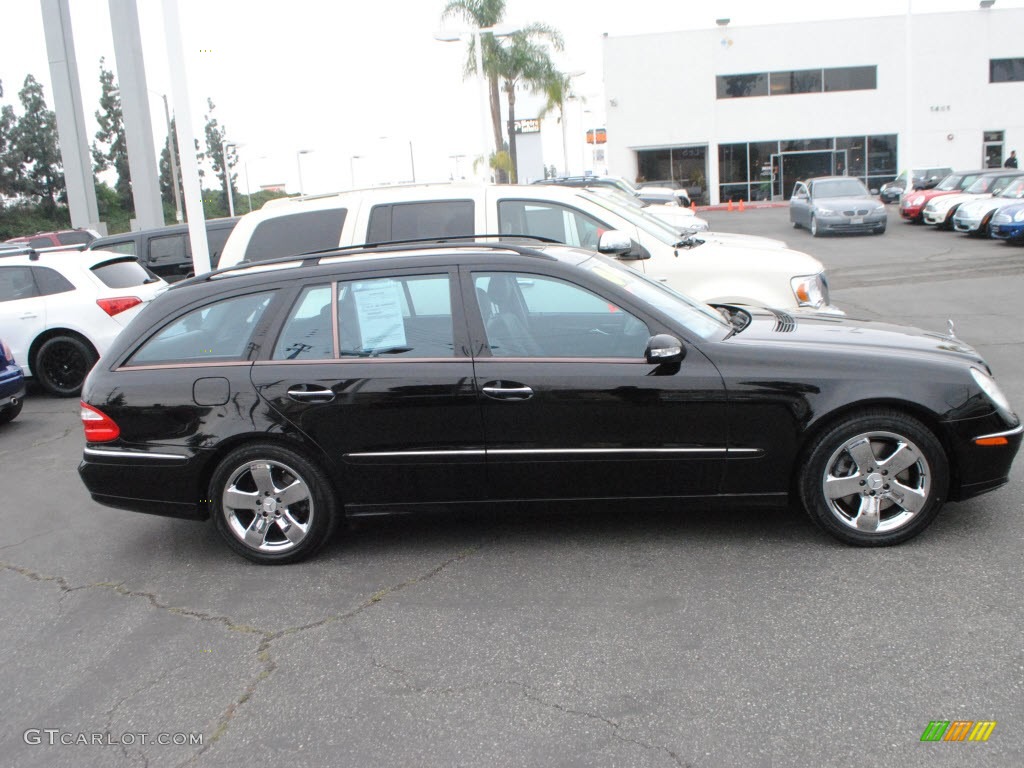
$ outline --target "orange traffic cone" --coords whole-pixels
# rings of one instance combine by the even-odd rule
[[[731,212],[732,210],[733,212],[733,203],[731,197],[728,202],[728,206],[727,210]]]
[[[742,212],[745,210],[744,204],[744,200],[741,198],[739,202],[739,211]]]

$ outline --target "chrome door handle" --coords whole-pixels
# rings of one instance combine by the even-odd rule
[[[523,385],[503,387],[504,386],[486,385],[481,388],[485,395],[494,399],[513,400],[522,400],[529,399],[533,394],[532,388]]]
[[[323,403],[332,401],[335,397],[334,392],[328,388],[320,387],[314,387],[307,385],[301,385],[306,388],[294,388],[287,390],[288,397],[301,402],[318,402]]]

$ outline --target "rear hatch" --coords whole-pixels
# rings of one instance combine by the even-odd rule
[[[90,275],[98,287],[97,302],[115,321],[124,326],[150,301],[169,287],[166,282],[138,262],[135,257],[100,251],[90,252],[92,257],[87,265]]]

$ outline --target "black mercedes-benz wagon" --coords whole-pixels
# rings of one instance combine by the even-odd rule
[[[775,310],[700,305],[606,256],[564,246],[450,242],[346,249],[223,270],[178,283],[143,309],[94,368],[83,391],[82,416],[87,444],[79,471],[94,500],[113,507],[196,520],[210,517],[232,550],[259,563],[284,563],[307,557],[325,541],[341,517],[463,505],[539,502],[648,500],[745,505],[800,503],[823,529],[846,543],[871,546],[900,543],[927,528],[945,501],[966,499],[1005,484],[1024,429],[978,353],[953,336],[833,316],[795,316]]]

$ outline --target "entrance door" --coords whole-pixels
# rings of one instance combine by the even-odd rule
[[[988,168],[1001,168],[1003,161],[1004,137],[1004,131],[985,131],[983,135],[983,167]]]

